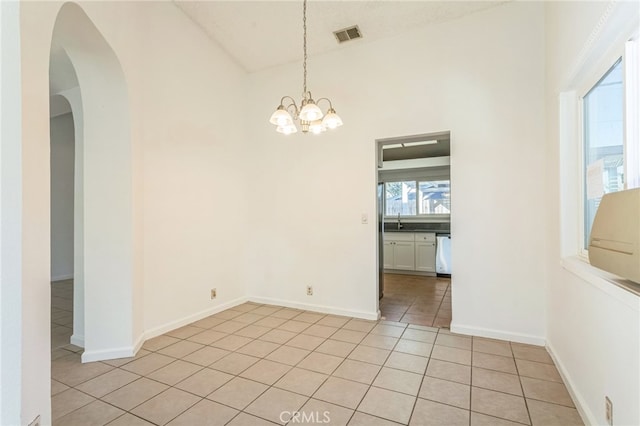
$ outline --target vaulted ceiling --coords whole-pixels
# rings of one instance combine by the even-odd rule
[[[201,28],[248,72],[253,72],[302,59],[302,1],[204,1],[174,0],[176,5]],[[500,5],[507,1],[333,1],[309,0],[307,14],[308,38],[308,49],[309,55],[322,53],[397,35],[417,28],[450,20]],[[364,38],[339,44],[332,32],[357,24]]]
[[[213,42],[219,44],[246,72],[253,72],[302,60],[302,0],[222,1],[213,0],[207,1],[174,0],[174,4],[210,37]],[[455,19],[501,5],[512,0],[488,1],[435,1],[421,0],[401,1],[379,1],[309,0],[307,14],[308,40],[308,54],[315,55],[395,36],[422,27]],[[77,81],[73,67],[64,51],[54,43],[51,53],[50,83],[50,94],[52,95],[76,86]],[[358,24],[363,38],[339,44],[332,32]]]

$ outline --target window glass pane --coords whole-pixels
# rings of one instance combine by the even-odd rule
[[[435,181],[419,182],[419,214],[450,214],[450,181]]]
[[[588,247],[590,233],[593,222],[600,198],[588,199],[586,188],[586,171],[589,166],[601,161],[604,193],[615,192],[623,189],[624,180],[623,127],[623,90],[621,61],[619,60],[589,92],[584,99],[584,173],[585,178],[584,209],[584,249]]]
[[[412,215],[416,215],[416,181],[406,181],[404,182],[391,182],[385,184],[386,192],[385,214],[388,216],[396,216],[399,214],[403,216]]]

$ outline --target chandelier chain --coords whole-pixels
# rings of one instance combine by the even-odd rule
[[[306,16],[307,0],[304,0],[303,3],[303,98],[307,99],[306,98],[307,94],[307,33]]]

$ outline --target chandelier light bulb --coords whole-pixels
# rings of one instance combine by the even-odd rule
[[[335,129],[343,124],[343,123],[340,117],[338,116],[333,108],[330,108],[327,112],[322,121],[323,126],[326,128],[331,129]]]
[[[280,105],[276,111],[272,115],[270,119],[270,123],[279,126],[285,126],[293,123],[293,119],[289,113],[282,104]]]
[[[287,135],[296,133],[298,131],[297,130],[296,126],[292,123],[290,123],[290,124],[282,126],[278,126],[276,129],[277,132]]]
[[[309,125],[309,131],[310,131],[314,134],[319,134],[324,131],[323,125],[321,120],[314,120],[316,121],[312,121]]]
[[[310,99],[302,108],[299,116],[301,120],[308,121],[314,121],[322,118],[323,114],[319,107]]]

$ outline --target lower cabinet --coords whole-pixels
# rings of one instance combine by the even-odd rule
[[[384,265],[384,269],[403,270],[415,270],[415,250],[414,233],[385,233],[384,238],[384,253],[383,251]]]
[[[383,256],[384,260],[384,269],[407,270],[415,270],[415,250],[413,241],[384,241],[384,248]]]
[[[395,233],[391,232],[385,234],[384,248],[383,249],[384,269],[429,272],[436,272],[435,264],[436,262],[436,241],[434,233]]]
[[[415,270],[415,242],[398,241],[394,243],[394,252],[395,260],[393,269],[404,270]]]
[[[395,263],[394,241],[386,241],[385,239],[384,244],[383,259],[383,263],[384,269],[394,269]]]

